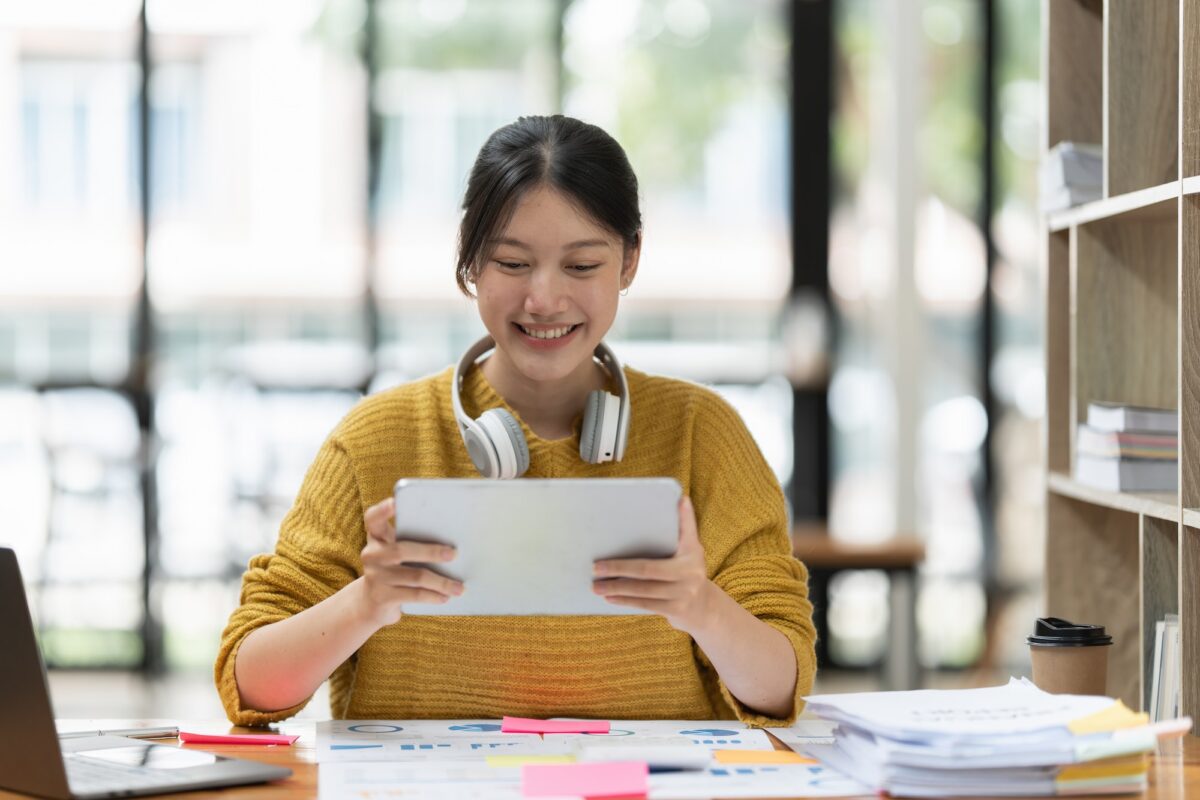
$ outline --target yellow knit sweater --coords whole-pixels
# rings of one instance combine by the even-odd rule
[[[331,712],[334,718],[496,718],[506,714],[531,717],[705,719],[738,718],[755,725],[788,724],[801,709],[815,672],[814,635],[805,568],[791,556],[783,498],[777,481],[736,412],[713,392],[697,385],[626,369],[632,411],[628,449],[622,462],[590,466],[578,456],[578,436],[561,440],[543,440],[522,423],[530,452],[529,478],[673,476],[693,500],[710,578],[749,611],[785,634],[795,648],[798,676],[793,713],[783,720],[761,716],[732,697],[694,641],[657,616],[479,617],[408,616],[380,630],[331,675]],[[216,686],[231,722],[259,726],[292,716],[304,706],[266,713],[242,706],[233,669],[239,644],[253,630],[299,612],[327,598],[361,575],[365,508],[389,496],[400,477],[478,477],[455,426],[450,397],[452,369],[443,372],[364,399],[338,425],[319,451],[282,526],[274,553],[255,556],[244,575],[241,602],[225,629],[215,666]],[[462,400],[468,415],[505,404],[476,368],[466,378]]]

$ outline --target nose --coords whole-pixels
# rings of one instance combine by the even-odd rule
[[[563,281],[556,270],[543,268],[533,268],[530,275],[524,305],[524,311],[532,316],[551,316],[565,312],[570,308]]]

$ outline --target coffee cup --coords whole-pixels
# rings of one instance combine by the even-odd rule
[[[1033,682],[1044,691],[1057,694],[1106,695],[1108,648],[1112,643],[1112,636],[1106,634],[1104,626],[1074,623],[1055,617],[1037,618],[1034,634],[1026,638],[1031,651]]]

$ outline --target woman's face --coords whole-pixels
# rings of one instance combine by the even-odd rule
[[[633,279],[639,255],[635,247],[623,258],[623,241],[584,214],[553,188],[539,187],[528,191],[518,202],[511,220],[497,239],[489,243],[490,251],[475,280],[479,314],[503,357],[500,362],[530,382],[552,382],[595,373],[591,366],[592,353],[615,319],[619,293]]]

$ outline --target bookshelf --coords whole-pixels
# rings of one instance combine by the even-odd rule
[[[1114,636],[1108,691],[1136,709],[1148,706],[1155,622],[1168,612],[1181,615],[1183,714],[1200,715],[1200,552],[1200,0],[1043,0],[1043,152],[1061,141],[1103,143],[1103,198],[1045,216],[1042,230],[1046,352],[1046,611],[1053,615],[1106,625]],[[1076,427],[1092,400],[1169,407],[1180,411],[1180,477],[1178,493],[1107,492],[1072,479]]]

